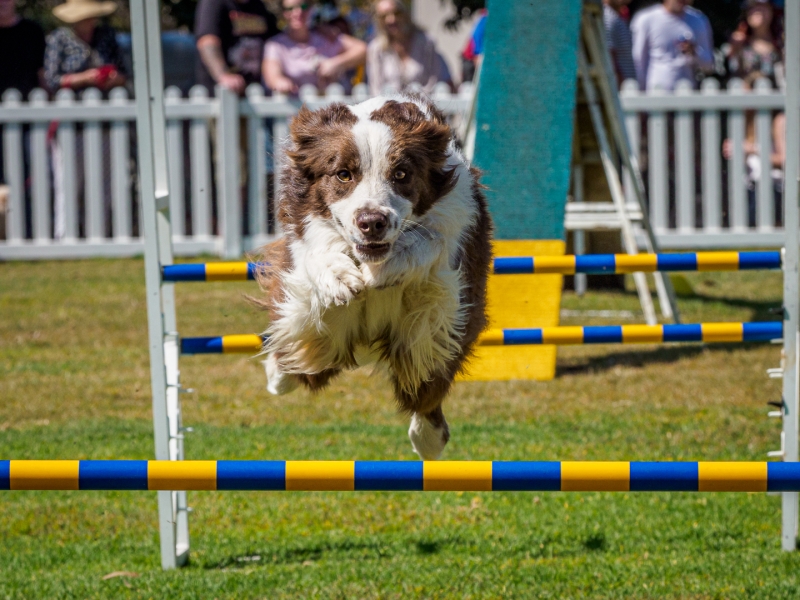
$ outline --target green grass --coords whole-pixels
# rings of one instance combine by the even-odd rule
[[[0,497],[0,598],[308,598],[799,598],[800,556],[780,551],[780,497],[761,494],[455,493],[190,493],[192,558],[187,569],[160,571],[155,494],[127,492],[1,492]],[[779,365],[779,347],[770,345],[696,345],[567,347],[559,350],[558,378],[551,382],[459,383],[445,407],[453,436],[445,455],[450,459],[761,460],[778,445],[780,422],[766,419],[766,402],[780,398],[780,381],[766,379],[765,369]],[[150,458],[153,452],[142,262],[138,260],[0,263],[0,458]],[[403,417],[396,414],[384,380],[364,370],[345,375],[317,397],[301,392],[279,399],[266,395],[261,365],[243,356],[197,356],[182,361],[182,382],[198,392],[183,397],[185,422],[196,429],[186,442],[190,459],[413,459]],[[686,275],[697,295],[679,301],[686,322],[773,320],[781,299],[780,273],[699,273]],[[176,287],[181,332],[187,336],[261,331],[266,319],[243,300],[251,284],[186,284]],[[607,292],[564,296],[563,307],[577,311],[606,309],[639,311],[635,293]],[[564,324],[613,322],[571,316]]]

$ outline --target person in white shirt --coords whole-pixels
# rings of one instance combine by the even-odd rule
[[[631,27],[633,39],[633,56],[640,88],[644,90],[660,89],[673,91],[678,81],[685,79],[696,85],[698,73],[709,71],[713,68],[713,44],[709,22],[701,12],[688,6],[690,0],[663,0],[663,2],[635,14]]]

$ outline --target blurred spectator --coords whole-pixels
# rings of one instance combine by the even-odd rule
[[[347,77],[347,71],[363,64],[366,54],[366,44],[352,36],[342,33],[333,25],[327,27],[322,31],[310,28],[311,8],[307,0],[283,0],[282,5],[286,26],[285,31],[266,43],[265,55],[262,69],[264,81],[268,88],[277,92],[296,95],[302,85],[311,84],[321,91],[334,82],[341,83],[349,92],[351,82]]]
[[[627,16],[627,7],[632,0],[604,0],[604,22],[606,33],[607,44],[619,84],[628,79],[636,79],[636,70],[633,62],[631,33],[627,21],[622,14],[623,9]]]
[[[39,86],[43,87],[43,74],[45,43],[45,37],[42,28],[33,21],[21,18],[17,13],[15,0],[0,0],[0,97],[7,89],[18,89],[25,99],[33,89]]]
[[[452,79],[444,59],[437,51],[434,42],[412,22],[404,3],[400,0],[378,0],[374,8],[377,30],[377,37],[369,43],[367,54],[367,74],[371,95],[378,95],[388,90],[398,92],[410,87],[421,87],[424,92],[431,92],[436,82],[443,81],[453,87]]]
[[[249,84],[260,83],[264,43],[279,32],[276,17],[267,10],[263,0],[199,0],[195,15],[195,37],[200,60],[197,65],[197,83],[204,85],[212,95],[216,84],[241,95]]]
[[[730,39],[726,54],[727,75],[744,79],[756,73],[769,79],[774,87],[783,87],[782,29],[779,20],[775,18],[773,3],[769,0],[747,0],[743,17]]]
[[[18,89],[26,99],[31,91],[38,86],[43,86],[43,68],[45,44],[45,37],[42,28],[33,21],[20,18],[17,13],[15,0],[0,0],[0,97],[7,89]],[[0,142],[0,215],[4,214],[9,189],[5,185],[3,149]],[[0,127],[0,140],[2,140],[2,127]]]
[[[100,24],[99,19],[115,12],[117,8],[116,2],[93,0],[69,0],[53,8],[53,14],[68,26],[58,28],[48,35],[44,62],[45,82],[53,93],[64,87],[77,90],[89,87],[96,87],[105,91],[125,84],[127,79],[114,30],[109,26]]]
[[[117,10],[116,2],[93,0],[68,0],[53,9],[53,14],[68,26],[58,28],[48,35],[45,56],[45,79],[48,86],[54,92],[62,88],[77,90],[93,87],[106,91],[125,84],[127,80],[120,51],[116,41],[115,32],[110,26],[100,24],[99,19],[110,15]],[[55,135],[57,124],[52,122],[50,144],[53,162],[54,196],[54,237],[61,240],[66,234],[65,208],[66,196],[62,150]],[[83,187],[83,136],[79,130],[76,139],[75,156],[77,163],[75,177],[79,194]],[[107,209],[110,202],[110,184],[106,179],[104,193]],[[108,137],[103,135],[104,156],[108,156],[110,148]]]
[[[469,39],[462,53],[462,81],[472,81],[483,57],[485,29],[486,29],[488,11],[485,9],[481,9]]]
[[[685,79],[696,85],[698,78],[713,68],[713,45],[711,28],[707,18],[699,11],[689,6],[689,0],[663,0],[663,2],[636,13],[631,26],[633,42],[633,57],[640,88],[644,90],[658,89],[673,90],[679,80]]]

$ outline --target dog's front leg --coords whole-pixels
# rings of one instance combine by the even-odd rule
[[[302,256],[302,263],[309,282],[323,308],[334,305],[341,306],[349,303],[364,287],[364,277],[353,259],[343,252],[334,251],[328,252],[319,252],[309,251]]]

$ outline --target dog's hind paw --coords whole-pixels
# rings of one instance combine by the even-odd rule
[[[348,304],[364,289],[364,281],[361,273],[357,266],[350,260],[342,260],[330,264],[328,269],[324,270],[317,283],[318,294],[321,302],[324,306],[336,305],[340,306]]]
[[[415,452],[419,455],[422,460],[436,460],[440,457],[442,452],[450,437],[447,423],[442,419],[441,423],[437,426],[431,423],[429,419],[415,412],[412,416],[408,434]]]
[[[273,354],[270,354],[267,359],[261,362],[265,368],[267,379],[267,390],[270,394],[277,395],[283,395],[289,393],[298,387],[300,382],[294,375],[288,374],[281,371]]]

